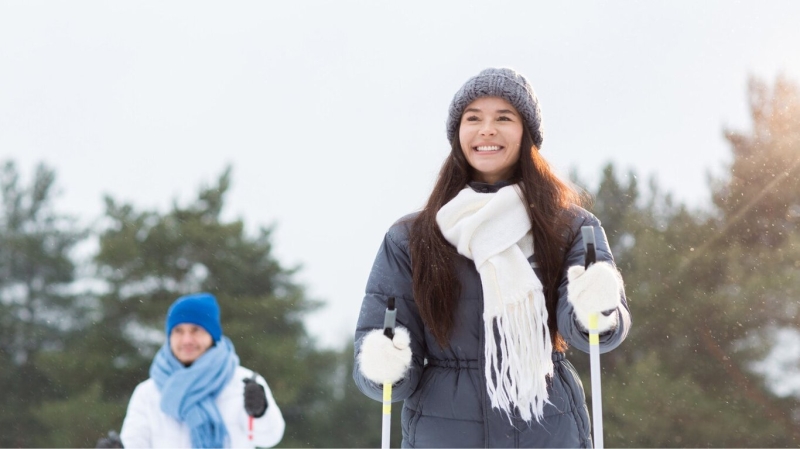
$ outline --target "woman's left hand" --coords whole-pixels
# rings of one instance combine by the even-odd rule
[[[609,262],[597,262],[586,269],[582,266],[571,266],[568,271],[568,299],[574,309],[577,320],[584,328],[588,330],[589,316],[594,313],[598,314],[598,331],[602,332],[614,328],[617,323],[617,314],[613,313],[621,305],[620,292],[623,284],[619,273]]]

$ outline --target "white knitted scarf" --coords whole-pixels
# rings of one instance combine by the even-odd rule
[[[437,222],[445,238],[456,247],[459,253],[473,260],[481,279],[484,299],[485,359],[485,375],[492,406],[506,412],[510,418],[514,407],[518,408],[521,417],[530,422],[533,416],[538,420],[542,419],[544,403],[549,403],[547,391],[547,376],[553,375],[552,344],[547,323],[548,317],[542,284],[533,271],[527,259],[533,252],[533,242],[530,230],[530,221],[520,189],[516,184],[500,188],[496,193],[478,193],[467,187],[437,212]]]

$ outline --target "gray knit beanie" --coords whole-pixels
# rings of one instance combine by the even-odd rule
[[[489,68],[482,71],[476,76],[469,79],[458,91],[454,96],[450,105],[447,123],[447,137],[451,144],[456,136],[464,109],[476,99],[489,96],[503,98],[516,108],[521,115],[524,123],[536,147],[540,149],[543,139],[543,132],[541,122],[541,112],[538,100],[530,84],[524,76],[510,68]]]

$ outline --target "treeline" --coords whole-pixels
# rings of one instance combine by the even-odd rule
[[[25,184],[15,163],[8,161],[0,173],[0,447],[93,447],[106,430],[120,428],[132,388],[146,378],[153,354],[163,342],[163,313],[178,295],[199,290],[214,292],[221,301],[224,331],[232,339],[244,364],[266,375],[288,423],[281,447],[377,447],[380,443],[380,406],[359,393],[351,380],[352,348],[319,349],[302,323],[305,315],[319,306],[294,279],[295,270],[282,265],[273,255],[270,227],[250,236],[241,220],[226,221],[221,218],[231,174],[226,170],[212,186],[201,188],[196,200],[164,212],[145,210],[107,198],[99,229],[83,229],[74,218],[60,214],[55,206],[56,173],[42,164]],[[780,360],[782,340],[800,337],[800,93],[795,85],[780,77],[772,86],[753,80],[748,91],[753,127],[749,132],[725,131],[733,155],[729,172],[711,183],[709,191],[697,193],[713,200],[707,210],[693,210],[676,202],[653,182],[643,189],[632,172],[623,176],[607,165],[599,186],[589,189],[595,199],[593,210],[603,222],[625,281],[635,325],[628,339],[619,349],[602,357],[605,442],[614,447],[771,447],[800,445],[800,388],[788,382],[800,372],[800,354]],[[72,256],[77,245],[96,240],[96,250],[86,261]],[[568,358],[588,377],[588,355],[572,351]],[[394,446],[400,446],[399,407],[395,407]]]

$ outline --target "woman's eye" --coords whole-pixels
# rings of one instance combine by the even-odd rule
[[[500,116],[498,119],[498,121],[511,121],[511,118],[510,118],[506,116]]]
[[[477,121],[480,119],[476,116],[468,116],[463,119],[466,121]]]

